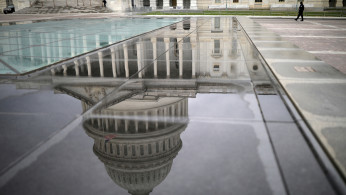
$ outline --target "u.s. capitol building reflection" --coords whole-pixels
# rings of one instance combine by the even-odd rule
[[[182,142],[179,135],[185,130],[188,121],[187,116],[187,109],[188,99],[177,97],[166,97],[156,98],[152,96],[136,96],[103,109],[91,117],[86,119],[83,123],[86,132],[94,141],[93,151],[104,164],[108,174],[115,183],[126,190],[133,195],[149,194],[158,185],[164,180],[169,173],[174,159],[182,147]]]

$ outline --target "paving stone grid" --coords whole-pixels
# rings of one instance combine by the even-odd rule
[[[309,52],[323,61],[331,65],[346,75],[346,19],[335,20],[327,19],[306,19],[303,22],[299,21],[298,22],[292,19],[280,19],[275,18],[271,19],[253,19],[257,22],[271,31],[274,32],[282,37],[286,40],[293,43],[302,49]]]
[[[334,26],[327,25],[323,26],[324,20],[318,22],[314,21],[304,24],[316,31],[308,31],[307,36],[299,35],[300,29],[298,25],[303,25],[302,23],[292,24],[294,20],[275,21],[278,25],[273,27],[274,23],[271,19],[271,27],[280,31],[280,33],[275,33],[251,19],[243,17],[237,18],[251,40],[263,57],[269,67],[284,89],[287,95],[317,138],[342,173],[345,175],[346,171],[346,162],[344,159],[344,153],[346,134],[345,135],[346,125],[346,109],[345,105],[346,99],[346,76],[342,73],[328,64],[322,61],[312,54],[324,53],[324,55],[334,55],[334,52],[323,52],[322,48],[338,50],[345,59],[343,43],[328,44],[324,47],[323,42],[308,40],[306,43],[305,40],[315,36],[320,37],[326,37],[325,29],[329,29]],[[297,40],[297,45],[301,46],[300,48],[283,38],[288,33],[296,38],[305,37],[302,41]],[[331,37],[343,39],[343,29],[333,32]],[[287,28],[283,27],[285,23],[294,26],[295,32],[286,32]],[[339,26],[344,26],[345,22],[336,21],[335,23],[340,22]],[[315,52],[308,53],[309,49],[314,49]],[[308,46],[314,44],[313,48]],[[282,21],[284,24],[279,25]],[[344,63],[341,67],[345,67]]]

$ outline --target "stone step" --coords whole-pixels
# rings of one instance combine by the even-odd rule
[[[55,7],[48,6],[44,7],[30,7],[19,10],[14,13],[19,14],[38,14],[57,13],[112,13],[113,11],[107,8],[106,8],[99,6],[90,7],[84,6],[79,7],[65,6],[57,6]]]

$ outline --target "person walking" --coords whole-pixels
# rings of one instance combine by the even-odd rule
[[[296,22],[301,15],[301,21],[303,21],[303,15],[304,7],[303,2],[300,2],[299,10],[297,18],[294,20],[296,20]]]
[[[105,0],[103,0],[104,7],[106,7],[107,1]]]

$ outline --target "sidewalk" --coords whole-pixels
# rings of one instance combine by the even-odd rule
[[[314,56],[316,54],[324,57],[341,70],[345,70],[345,63],[338,65],[338,58],[334,56],[341,55],[342,62],[346,58],[344,28],[346,21],[311,21],[297,22],[293,20],[277,20],[269,19],[253,20],[243,17],[238,19],[240,23],[251,40],[260,53],[272,73],[284,90],[283,96],[288,102],[292,102],[299,113],[296,120],[301,126],[303,132],[309,137],[310,131],[305,130],[305,124],[312,130],[312,134],[316,137],[334,163],[345,176],[346,170],[346,162],[344,156],[345,142],[346,136],[345,132],[346,126],[346,109],[345,105],[346,99],[345,93],[346,89],[346,75]],[[322,157],[324,152],[316,150]],[[341,188],[345,189],[344,184],[340,184]],[[316,148],[317,143],[311,143]],[[295,44],[290,43],[286,38]],[[276,34],[271,31],[278,32]]]

